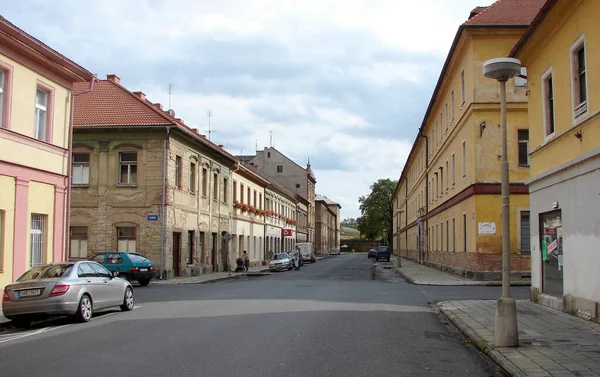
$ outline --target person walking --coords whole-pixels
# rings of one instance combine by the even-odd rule
[[[294,260],[295,265],[294,268],[295,270],[299,270],[300,268],[300,257],[301,257],[299,248],[297,247],[296,246],[295,255],[295,262]]]
[[[244,263],[245,271],[247,272],[249,269],[249,258],[246,250],[244,250],[243,253],[242,258],[244,258]]]

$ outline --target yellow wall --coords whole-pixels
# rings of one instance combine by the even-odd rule
[[[597,68],[600,64],[600,50],[595,47],[600,45],[600,27],[596,15],[600,13],[600,1],[574,1],[572,2],[559,2],[548,15],[544,23],[524,47],[521,53],[517,56],[528,69],[529,103],[529,114],[531,150],[532,177],[551,168],[566,162],[588,151],[600,146],[600,119],[593,117],[600,109],[600,79]],[[588,113],[573,121],[573,107],[571,95],[571,71],[570,48],[585,32],[588,103]],[[552,67],[554,85],[556,130],[553,138],[545,140],[542,106],[542,75]],[[582,134],[581,141],[573,135],[580,130]],[[555,28],[558,23],[561,28]]]
[[[50,87],[54,88],[54,100],[52,144],[62,148],[68,148],[68,130],[70,115],[69,110],[70,104],[69,100],[70,90],[52,81],[23,65],[0,54],[0,61],[13,67],[12,75],[11,108],[10,130],[34,139],[34,123],[36,92],[37,86],[39,81]],[[36,147],[32,147],[0,138],[0,160],[11,162],[61,174],[66,174],[66,166],[68,159],[58,151],[52,152],[41,150]]]
[[[28,229],[31,229],[31,214],[36,214],[45,215],[47,228],[45,232],[46,238],[46,248],[44,256],[44,262],[52,262],[54,227],[54,186],[37,182],[30,181],[29,184],[29,192],[28,207],[29,211],[28,220]],[[27,266],[29,266],[30,260],[30,253],[27,251],[26,258]],[[28,237],[26,250],[30,250],[30,240]]]
[[[502,248],[502,216],[501,195],[477,195],[476,200],[477,212],[475,213],[474,226],[474,230],[476,237],[476,251],[484,253],[491,253],[500,251]],[[511,251],[520,251],[520,210],[529,210],[529,195],[510,195],[510,247]],[[492,235],[478,235],[478,222],[495,222],[496,226],[496,233]]]
[[[0,191],[3,195],[0,195],[0,211],[3,211],[4,223],[0,224],[3,243],[0,247],[0,278],[0,289],[12,282],[13,264],[13,238],[14,220],[15,178],[0,175]]]

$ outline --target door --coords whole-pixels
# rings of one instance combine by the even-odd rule
[[[543,281],[542,292],[551,295],[562,296],[563,292],[563,259],[562,236],[562,225],[561,210],[540,214],[540,246],[542,258],[542,265]]]
[[[181,242],[181,233],[175,232],[173,233],[172,256],[174,276],[180,276],[181,270],[180,271],[181,257],[181,252],[180,248]]]
[[[211,242],[211,264],[213,267],[213,272],[218,272],[217,259],[217,233],[212,233]]]
[[[98,282],[99,288],[104,299],[103,306],[107,307],[119,305],[122,303],[124,296],[124,291],[121,291],[123,286],[121,280],[113,279],[112,274],[108,269],[96,263],[89,263],[91,266],[96,276],[99,280]]]
[[[106,296],[105,292],[103,288],[103,282],[101,278],[97,276],[95,272],[90,263],[85,262],[79,264],[78,269],[78,277],[83,280],[83,284],[86,286],[87,290],[91,297],[93,304],[94,309],[98,308],[102,308],[106,306]]]

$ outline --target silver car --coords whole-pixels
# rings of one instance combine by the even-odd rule
[[[276,253],[273,257],[273,259],[269,261],[269,267],[270,271],[278,271],[289,270],[293,268],[292,261],[287,253]]]
[[[32,320],[53,316],[69,315],[81,322],[86,322],[91,319],[94,311],[118,306],[122,311],[131,311],[134,306],[134,300],[133,287],[128,281],[114,276],[111,272],[101,265],[92,261],[79,261],[45,265],[33,267],[18,278],[16,282],[6,286],[3,293],[2,310],[5,317],[12,320],[13,324],[19,327],[28,327]]]

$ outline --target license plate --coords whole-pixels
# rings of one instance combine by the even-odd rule
[[[32,289],[30,290],[24,290],[18,291],[18,296],[20,297],[24,297],[39,296],[41,293],[41,289]]]
[[[148,269],[146,268],[140,268],[140,271],[148,271]]]

